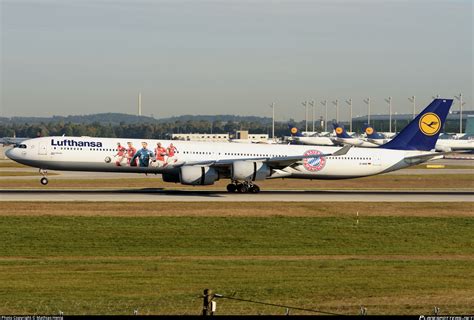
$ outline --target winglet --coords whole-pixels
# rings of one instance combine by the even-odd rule
[[[333,156],[339,156],[346,155],[350,149],[351,149],[352,145],[346,145],[342,147],[332,154],[330,155]]]

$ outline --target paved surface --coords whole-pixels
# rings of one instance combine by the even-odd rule
[[[360,191],[341,191],[335,190],[315,191],[293,190],[265,190],[258,194],[230,194],[224,191],[186,191],[155,189],[128,189],[126,190],[0,190],[0,201],[77,201],[82,202],[91,201],[95,202],[102,201],[130,201],[134,202],[171,201],[184,201],[189,202],[193,201],[204,202],[209,201],[232,202],[238,201],[253,202],[298,201],[311,202],[334,201],[336,206],[338,202],[439,202],[474,202],[474,190],[456,191],[449,190],[443,191],[389,191],[382,190]]]

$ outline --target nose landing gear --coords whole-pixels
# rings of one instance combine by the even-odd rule
[[[238,192],[239,193],[256,193],[260,192],[260,190],[259,186],[249,181],[240,182],[236,181],[233,181],[233,182],[227,185],[227,191],[230,193]]]
[[[47,185],[49,181],[47,177],[46,178],[47,174],[47,171],[43,169],[40,169],[39,172],[43,177],[40,179],[40,183],[43,185]]]

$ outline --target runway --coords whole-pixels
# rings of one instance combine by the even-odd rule
[[[103,202],[107,201],[154,202],[176,201],[183,202],[329,202],[352,202],[474,202],[474,191],[470,190],[452,191],[454,190],[434,191],[429,190],[423,191],[368,190],[361,191],[355,190],[320,190],[316,191],[298,190],[265,190],[257,194],[248,194],[228,193],[224,191],[194,190],[139,189],[109,190],[105,189],[87,190],[73,190],[49,189],[47,190],[0,190],[0,201],[39,201],[52,202],[56,201],[79,202]]]

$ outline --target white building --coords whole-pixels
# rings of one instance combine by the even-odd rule
[[[173,140],[192,141],[202,141],[223,142],[227,142],[231,141],[236,142],[243,142],[254,143],[267,142],[269,138],[268,134],[249,134],[248,131],[236,131],[235,135],[230,136],[229,134],[216,134],[196,133],[188,134],[182,133],[172,134],[171,137]]]

